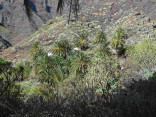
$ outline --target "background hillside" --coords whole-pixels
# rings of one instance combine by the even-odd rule
[[[33,33],[37,30],[45,23],[50,19],[56,16],[56,14],[57,0],[30,0],[31,5],[33,13],[33,16],[31,20],[28,20],[25,10],[23,0],[1,0],[0,3],[0,23],[4,25],[8,30],[7,32],[2,30],[1,31],[1,36],[9,41],[13,44],[15,44],[23,38]]]
[[[2,6],[1,13],[1,21],[3,24],[9,31],[8,33],[3,33],[4,31],[0,34],[4,35],[9,33],[9,37],[11,31],[15,31],[16,36],[11,36],[16,38],[8,40],[15,46],[11,48],[5,50],[1,55],[6,59],[14,61],[14,62],[22,59],[27,59],[30,45],[36,41],[39,41],[48,52],[51,46],[55,40],[63,39],[67,39],[72,40],[74,36],[84,28],[89,31],[90,37],[89,39],[92,40],[94,35],[100,30],[104,30],[107,34],[109,39],[111,39],[112,34],[114,30],[120,26],[124,28],[127,32],[129,38],[126,40],[126,44],[133,44],[148,38],[151,39],[155,37],[156,19],[156,0],[139,0],[135,1],[131,0],[106,0],[102,1],[98,0],[86,0],[80,2],[80,11],[79,15],[78,22],[75,22],[75,18],[72,16],[69,26],[67,23],[68,17],[68,9],[66,6],[62,15],[63,16],[56,16],[56,10],[57,2],[48,0],[36,0],[38,1],[32,0],[31,2],[33,10],[33,19],[30,23],[24,10],[22,1],[13,1],[1,2]],[[9,39],[8,35],[6,36],[1,36],[5,39]],[[26,38],[23,37],[28,35],[34,33],[34,34]],[[10,9],[7,13],[7,9]],[[38,29],[39,29],[36,33],[35,31]],[[17,42],[21,42],[17,44]],[[44,22],[49,21],[46,23]]]

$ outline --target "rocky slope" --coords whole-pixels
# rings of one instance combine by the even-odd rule
[[[54,16],[56,15],[57,0],[30,0],[31,5],[33,12],[33,16],[31,20],[28,19],[26,14],[25,11],[24,3],[22,2],[25,0],[1,0],[0,3],[0,23],[4,25],[9,31],[8,32],[4,32],[1,30],[0,29],[1,36],[11,42],[13,45],[26,36],[27,36],[33,33],[37,30],[45,23]]]
[[[108,37],[109,40],[111,40],[112,34],[114,30],[120,26],[125,30],[128,36],[128,38],[126,41],[126,45],[138,43],[141,40],[148,39],[152,39],[156,37],[156,1],[154,0],[107,0],[103,1],[99,0],[84,0],[86,1],[81,1],[81,9],[79,14],[79,18],[78,22],[74,22],[75,18],[71,18],[70,24],[68,26],[67,21],[68,20],[66,16],[67,14],[57,17],[55,17],[42,26],[39,30],[32,35],[27,38],[23,39],[20,43],[16,44],[15,46],[4,51],[0,54],[6,59],[11,60],[14,62],[16,62],[20,60],[29,60],[29,49],[31,45],[32,44],[36,41],[39,41],[43,47],[46,51],[50,51],[51,47],[51,46],[55,40],[64,39],[69,39],[72,41],[75,36],[84,30],[87,30],[89,33],[89,39],[90,43],[94,38],[94,36],[99,30],[103,29],[106,33]]]

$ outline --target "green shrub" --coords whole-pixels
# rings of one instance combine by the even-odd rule
[[[153,70],[152,70],[156,64],[156,43],[155,41],[145,40],[136,45],[134,45],[130,47],[126,50],[126,55],[127,55],[129,59],[128,58],[129,62],[132,64],[133,68],[134,66],[138,68],[137,69],[143,70],[147,69],[148,71],[152,73]]]
[[[55,87],[59,82],[60,80],[61,82],[62,78],[60,71],[57,68],[57,63],[54,58],[48,56],[46,52],[44,52],[44,50],[39,47],[38,42],[37,44],[35,43],[32,48],[31,50],[31,54],[33,59],[32,63],[33,61],[33,69],[34,69],[36,74],[39,78],[40,82],[49,84],[50,85]]]
[[[108,43],[106,35],[103,31],[102,31],[98,32],[98,33],[95,37],[94,48],[92,52],[95,57],[96,54],[97,57],[102,58],[107,57],[105,56],[110,56],[111,55],[110,50],[109,46],[108,48]]]
[[[111,42],[111,43],[112,48],[118,49],[119,48],[123,48],[123,47],[125,43],[125,36],[126,38],[124,30],[120,27],[114,32],[113,38]]]
[[[116,90],[120,87],[120,70],[118,69],[118,65],[114,58],[113,59],[110,55],[108,58],[108,56],[103,59],[99,59],[95,60],[97,58],[93,58],[92,65],[89,66],[88,71],[85,77],[86,77],[86,78],[88,82],[88,87],[94,87],[96,89],[96,93],[100,93],[104,95],[103,96],[109,97],[109,95],[110,95]]]
[[[32,66],[30,66],[30,63],[24,63],[26,64],[21,63],[17,65],[16,68],[18,69],[23,68],[24,69],[23,73],[23,77],[24,79],[28,78],[32,70]]]
[[[0,58],[0,73],[3,73],[1,72],[7,69],[8,69],[9,66],[11,66],[11,62],[5,61],[4,59]]]
[[[68,55],[69,67],[69,71],[72,76],[77,77],[83,77],[86,72],[88,63],[89,63],[89,59],[88,58],[85,54],[80,51],[75,51],[77,52],[73,52],[69,57]]]
[[[59,56],[55,56],[54,58],[56,63],[57,63],[57,66],[56,66],[59,71],[60,71],[61,75],[63,78],[64,79],[66,79],[69,75],[69,67],[70,61],[67,59],[62,58],[64,57]],[[66,57],[68,58],[68,56]]]
[[[57,65],[54,59],[49,57],[46,55],[42,56],[39,56],[36,61],[35,68],[36,73],[39,77],[39,80],[43,83],[49,83],[47,84],[54,86],[55,88],[55,85],[59,83],[60,80],[61,82],[62,78],[62,77],[59,70],[57,69]]]
[[[74,42],[74,45],[77,47],[81,48],[81,50],[86,50],[88,48],[88,44],[87,39],[88,35],[84,33],[83,33],[79,35]]]
[[[6,97],[4,96],[9,97],[19,97],[20,88],[17,84],[16,86],[16,82],[20,80],[21,78],[22,80],[23,69],[18,69],[14,67],[11,66],[11,62],[5,61],[5,60],[0,58],[0,85],[1,83],[0,88],[0,98],[1,96],[4,97],[2,96]]]
[[[52,46],[53,53],[58,56],[62,56],[62,57],[66,58],[70,51],[71,51],[72,45],[69,44],[68,40],[63,40],[55,42],[55,44],[53,48]]]
[[[42,50],[40,46],[39,48],[39,42],[35,42],[32,46],[30,50],[30,55],[31,55],[34,62],[35,62],[36,59],[40,56],[44,55],[45,53],[43,50],[43,48]]]
[[[21,87],[21,92],[20,92],[22,96],[21,98],[26,99],[27,99],[33,96],[37,96],[39,97],[41,96],[45,99],[53,98],[54,94],[54,87],[44,84],[42,84],[36,80],[31,80],[24,82],[20,83]]]
[[[98,33],[95,38],[95,44],[106,44],[107,43],[107,39],[106,34],[102,31],[98,32]]]
[[[153,76],[148,77],[151,79],[155,79],[156,77],[156,72],[155,72],[151,75]]]
[[[106,57],[111,55],[110,50],[109,46],[108,48],[107,45],[101,44],[98,46],[97,47],[95,50],[96,55],[99,57]]]

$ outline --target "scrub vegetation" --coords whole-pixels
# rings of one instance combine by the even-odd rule
[[[156,106],[154,102],[156,101],[155,95],[156,85],[155,65],[156,63],[156,40],[145,40],[140,42],[140,43],[129,46],[125,44],[125,40],[128,38],[126,32],[120,27],[114,32],[112,39],[108,40],[108,36],[101,29],[95,36],[94,40],[90,41],[88,38],[87,33],[82,33],[77,36],[73,42],[65,39],[63,40],[56,40],[53,44],[49,52],[46,52],[39,42],[35,42],[31,47],[30,51],[31,61],[18,64],[16,66],[9,62],[3,59],[0,59],[0,85],[0,108],[2,117],[8,116],[53,117],[51,116],[66,117],[72,116],[79,117],[91,117],[95,116],[102,117],[106,116],[111,117],[111,116],[130,117],[134,116],[147,117],[147,116],[154,117],[156,114],[155,110]],[[115,54],[111,51],[114,49],[117,50]]]

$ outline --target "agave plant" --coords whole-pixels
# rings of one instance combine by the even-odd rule
[[[95,44],[97,44],[99,45],[96,45],[96,49],[95,50],[97,54],[98,57],[105,57],[110,55],[110,50],[108,46],[106,34],[102,31],[100,31],[96,36],[95,40]]]
[[[54,58],[57,65],[58,66],[56,66],[61,75],[63,79],[67,78],[69,75],[69,67],[70,61],[67,59],[62,58],[64,57],[59,56],[55,56]]]

